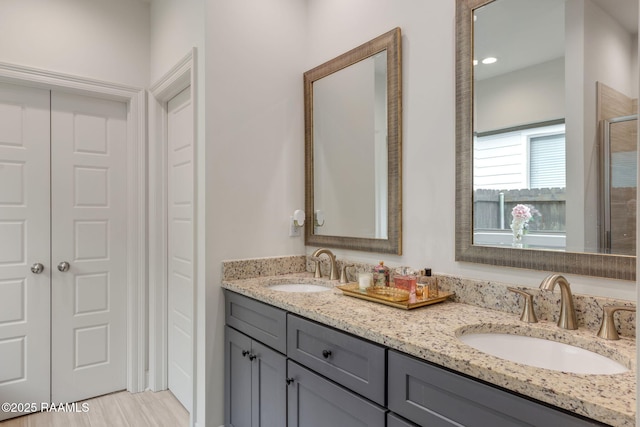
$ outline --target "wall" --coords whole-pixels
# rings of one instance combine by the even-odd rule
[[[183,0],[179,2],[171,0],[152,0],[150,12],[150,80],[152,84],[158,80],[187,54],[193,47],[197,47],[198,55],[204,58],[204,34],[205,20],[204,16],[205,0]],[[199,84],[204,88],[204,78]],[[204,72],[204,66],[200,71]]]
[[[475,115],[474,123],[476,132],[482,132],[503,129],[511,127],[564,118],[565,114],[564,82],[565,81],[564,57],[530,67],[476,82],[474,88],[476,95],[475,109],[484,113]],[[526,104],[512,109],[513,105],[522,104],[521,100],[527,100]]]
[[[149,54],[149,4],[140,1],[126,0],[61,0],[51,1],[29,0],[2,0],[0,18],[0,58],[2,62],[37,68],[138,87],[148,86]]]
[[[223,362],[224,306],[221,287],[221,260],[281,255],[304,254],[303,238],[288,238],[289,218],[294,210],[304,208],[304,164],[303,81],[305,44],[306,2],[298,0],[212,0],[206,2],[206,151],[205,155],[206,209],[206,372],[207,427],[217,426],[223,423]]]

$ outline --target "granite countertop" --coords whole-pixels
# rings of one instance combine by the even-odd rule
[[[336,287],[337,281],[314,279],[310,273],[296,273],[287,275],[223,281],[222,287],[308,318],[487,382],[613,426],[635,426],[636,392],[635,341],[626,337],[614,342],[597,338],[592,332],[584,329],[569,331],[558,328],[555,323],[541,321],[535,324],[527,324],[520,321],[517,315],[449,301],[408,311],[343,295],[339,289],[317,293],[293,293],[270,290],[269,285],[280,283],[313,283]],[[581,347],[607,355],[630,368],[626,373],[610,375],[582,375],[536,368],[491,356],[474,349],[458,340],[457,336],[466,332],[506,332],[552,339]]]

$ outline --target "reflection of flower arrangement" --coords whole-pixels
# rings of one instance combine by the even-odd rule
[[[529,220],[533,217],[529,206],[521,204],[517,204],[512,210],[512,218],[511,228],[513,232],[515,242],[516,241],[520,241],[524,233]]]
[[[535,222],[542,217],[542,213],[536,208],[532,205],[524,205],[529,208],[531,216],[529,220],[525,222],[524,229],[524,234],[526,234],[528,230],[530,225]]]

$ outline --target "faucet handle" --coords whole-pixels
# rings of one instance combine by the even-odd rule
[[[314,275],[315,278],[321,278],[322,276],[320,261],[321,261],[319,257],[310,257],[310,258],[314,263],[315,264]]]
[[[321,278],[322,274],[320,264],[321,260],[319,256],[309,256],[308,259],[314,263],[314,277],[317,278]]]
[[[521,321],[529,323],[538,323],[533,304],[533,295],[521,289],[511,287],[507,287],[508,290],[524,296],[524,307],[520,319]]]
[[[343,264],[341,269],[340,278],[339,282],[345,284],[343,283],[348,283],[348,275],[347,268],[352,267],[354,266],[351,264]]]
[[[609,305],[603,307],[603,317],[601,325],[599,330],[597,334],[598,337],[609,340],[619,340],[619,335],[615,326],[613,315],[616,311],[631,311],[636,312],[636,306],[623,306]]]

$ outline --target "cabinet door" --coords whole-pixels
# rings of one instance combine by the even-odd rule
[[[330,426],[369,427],[384,427],[386,413],[385,409],[351,392],[299,365],[289,359],[287,363],[288,377],[294,380],[288,390],[288,427],[325,427]]]
[[[286,382],[286,357],[256,341],[253,341],[251,354],[256,357],[251,361],[252,379],[252,427],[282,427],[286,426],[287,387]]]
[[[251,339],[245,335],[227,326],[225,328],[225,426],[230,427],[251,427],[251,387],[252,383],[251,366],[249,355],[251,351]]]

